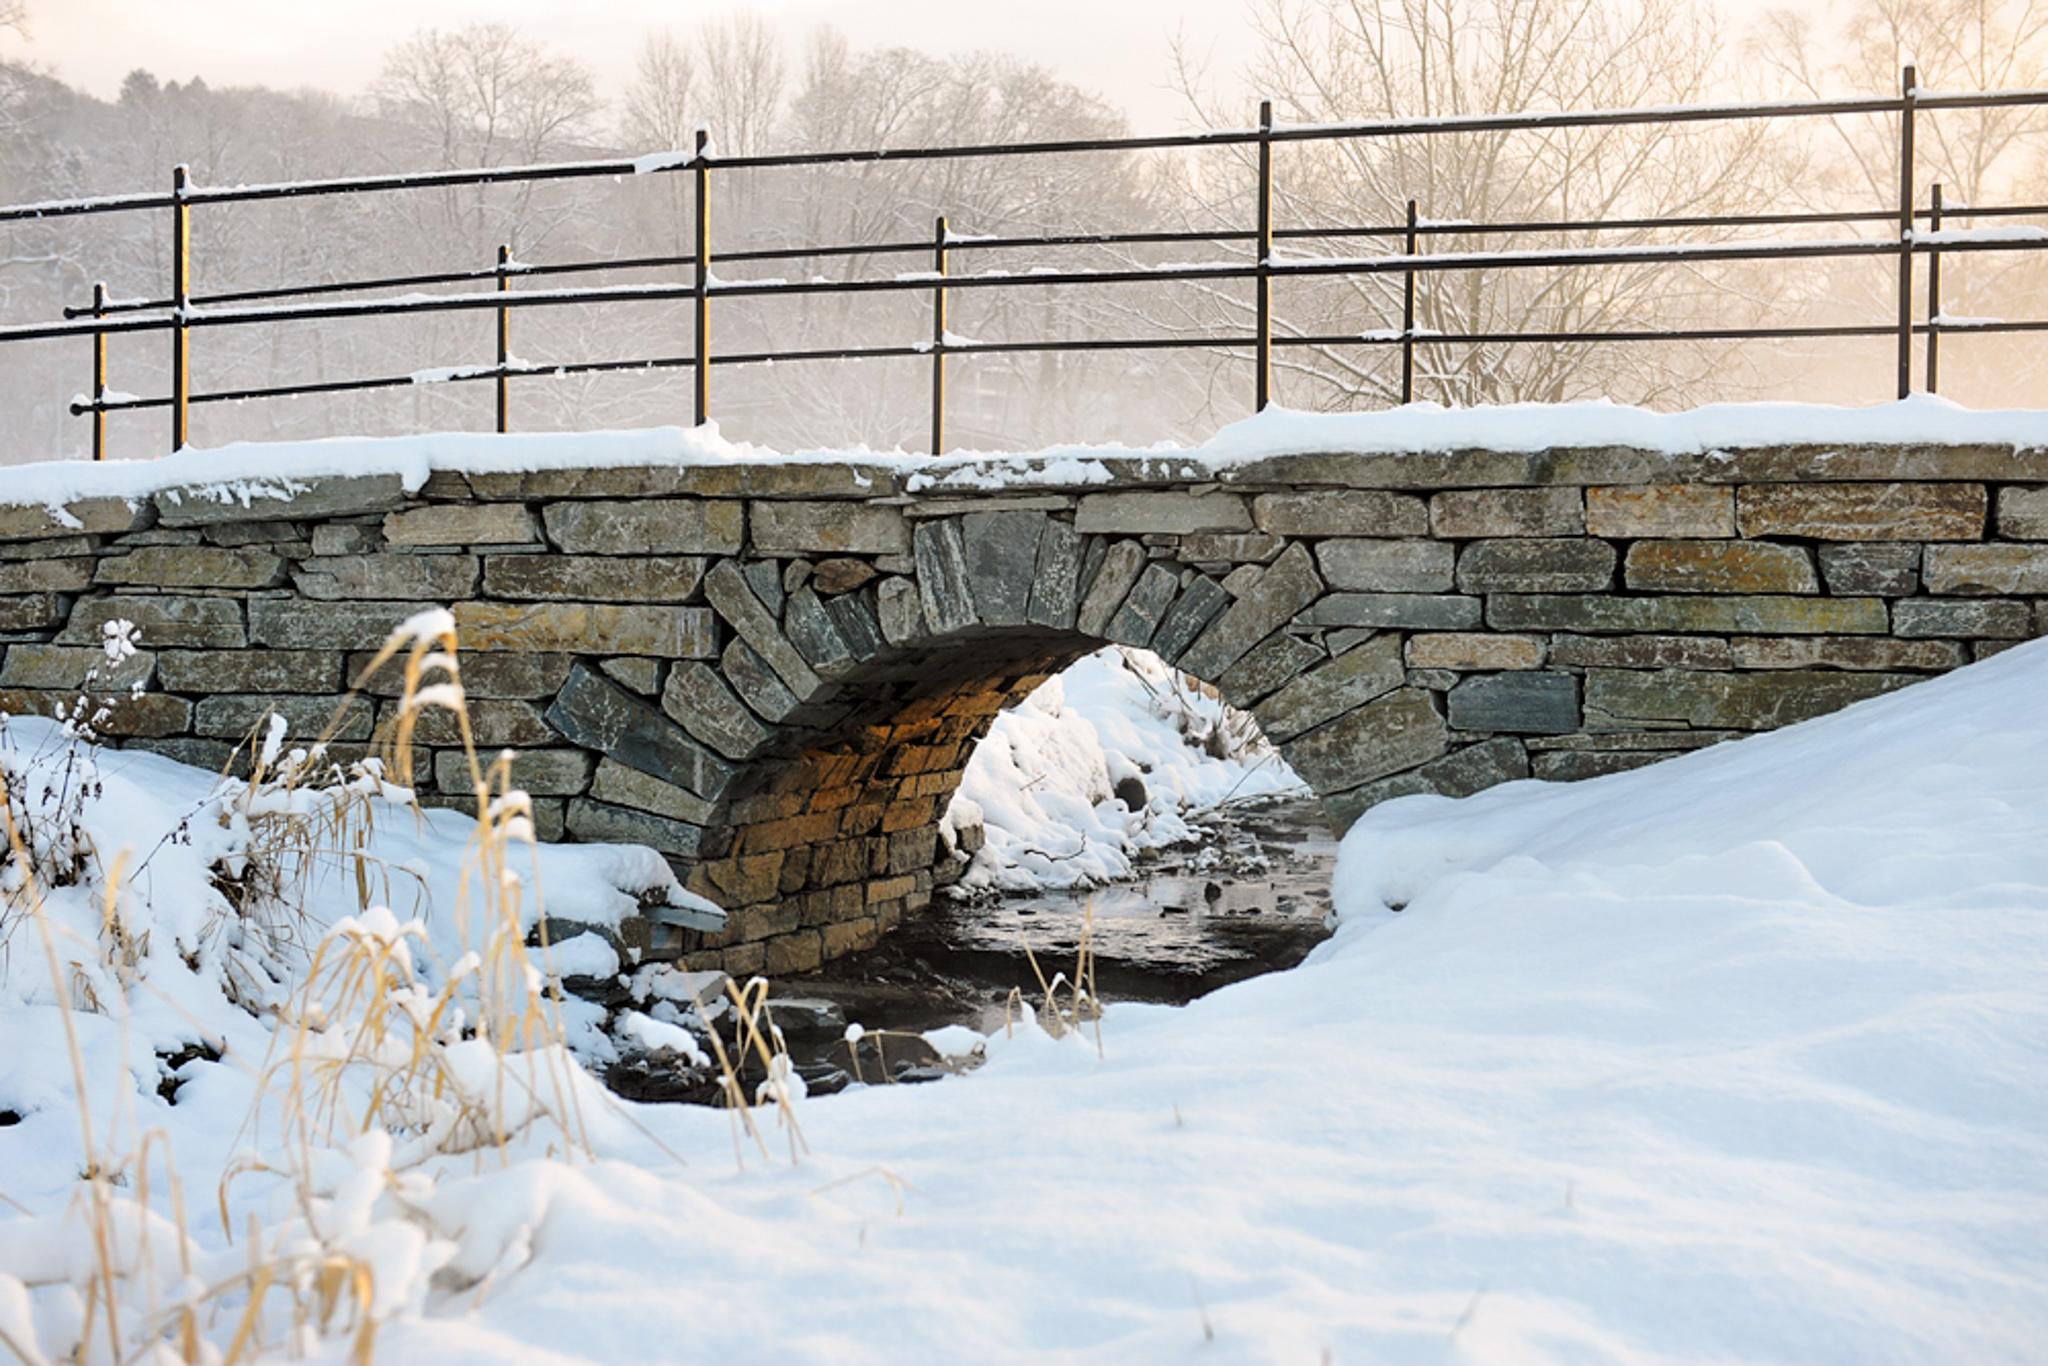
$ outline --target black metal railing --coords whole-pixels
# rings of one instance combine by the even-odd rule
[[[700,130],[694,151],[642,158],[355,177],[215,188],[192,185],[186,167],[175,168],[170,194],[129,194],[0,208],[0,232],[9,224],[108,214],[169,211],[171,296],[115,301],[99,283],[88,306],[65,308],[63,320],[0,327],[0,344],[83,336],[92,342],[92,388],[70,410],[91,418],[93,458],[105,459],[109,413],[168,409],[173,450],[186,446],[192,405],[397,388],[422,382],[417,373],[197,391],[192,384],[193,333],[205,329],[465,311],[495,313],[496,360],[435,373],[437,382],[493,382],[497,430],[511,426],[510,381],[525,377],[690,369],[697,423],[710,420],[713,368],[767,362],[928,357],[931,449],[944,450],[948,358],[1032,352],[1232,350],[1251,354],[1255,410],[1269,405],[1275,347],[1398,346],[1402,401],[1414,398],[1417,346],[1897,337],[1897,393],[1911,392],[1914,339],[1925,337],[1925,388],[1937,387],[1942,334],[2048,332],[2048,319],[1944,321],[1941,310],[1941,260],[1948,254],[2048,249],[2048,227],[1972,232],[1943,228],[1954,221],[2048,217],[2048,204],[1945,205],[1939,183],[1920,207],[1914,165],[1915,121],[1929,111],[2048,105],[2048,89],[1946,94],[1921,91],[1909,66],[1897,97],[1370,121],[1295,127],[1276,125],[1266,102],[1255,127],[1183,135],[719,157]],[[1401,224],[1279,228],[1273,220],[1273,150],[1282,143],[1634,125],[1851,116],[1896,116],[1900,185],[1895,208],[1485,223],[1425,221],[1411,198]],[[931,238],[850,245],[806,245],[713,253],[710,237],[712,176],[732,171],[874,163],[1248,146],[1256,153],[1254,228],[960,237],[941,215]],[[193,210],[202,207],[293,199],[651,174],[688,174],[693,180],[693,249],[690,253],[524,264],[501,246],[491,267],[194,294],[192,287]],[[1419,331],[1418,283],[1444,272],[1856,258],[1896,259],[1897,317],[1878,323],[1647,327],[1593,331]],[[969,342],[946,329],[952,291],[1242,280],[1253,282],[1252,333]],[[713,353],[710,327],[714,299],[929,291],[931,340],[904,344]],[[529,363],[512,358],[511,317],[518,309],[691,300],[693,351],[683,355]],[[1296,277],[1399,275],[1399,325],[1371,332],[1274,334],[1273,282]],[[1895,236],[1686,242],[1518,250],[1424,251],[1423,240],[1620,231],[1813,227],[1895,224]],[[955,254],[1082,246],[1129,247],[1203,243],[1253,245],[1251,261],[955,273]],[[718,281],[712,264],[930,254],[931,269],[883,278]],[[150,398],[112,394],[108,386],[108,337],[166,331],[172,340],[168,393]],[[513,283],[602,272],[687,269],[687,281],[516,289]],[[1355,257],[1276,258],[1277,242],[1396,239],[1399,250]],[[335,296],[467,284],[487,289],[354,300]],[[1915,317],[1915,257],[1926,257],[1926,317]]]

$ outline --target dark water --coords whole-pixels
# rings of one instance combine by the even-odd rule
[[[1284,798],[1230,808],[1207,819],[1201,841],[1149,855],[1133,881],[1091,890],[1007,894],[965,901],[942,895],[929,911],[900,927],[874,950],[837,960],[818,973],[779,982],[775,1015],[799,1068],[816,1091],[830,1091],[852,1080],[845,1026],[856,1022],[871,1034],[886,1030],[878,1055],[872,1038],[860,1047],[864,1079],[920,1080],[945,1073],[934,1052],[914,1036],[945,1025],[964,1024],[986,1034],[1002,1025],[1014,988],[1035,1005],[1043,999],[1038,975],[1073,974],[1083,929],[1091,920],[1096,993],[1100,1000],[1182,1003],[1237,980],[1295,965],[1324,937],[1336,844],[1311,798]]]

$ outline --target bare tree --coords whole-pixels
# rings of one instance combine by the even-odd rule
[[[620,130],[628,146],[650,151],[687,148],[696,124],[696,58],[667,31],[647,34],[636,62],[636,77],[626,92]]]
[[[401,163],[409,168],[483,166],[544,161],[573,149],[589,137],[601,108],[589,70],[574,60],[552,54],[501,23],[481,23],[453,31],[425,29],[389,51],[373,93],[381,114],[409,136],[399,139]],[[527,183],[504,195],[485,187],[449,192],[442,200],[450,227],[465,224],[473,252],[498,239],[530,247],[560,224],[559,212],[541,220],[535,187]]]
[[[775,131],[784,96],[786,75],[779,36],[773,27],[752,13],[742,12],[705,26],[699,39],[704,61],[704,120],[710,124],[718,151],[728,155],[752,155],[766,150]]]
[[[1261,0],[1247,84],[1273,97],[1281,121],[1318,122],[1699,102],[1717,90],[1723,39],[1709,7],[1690,0]],[[1758,127],[1690,124],[1452,133],[1288,145],[1275,170],[1276,214],[1285,225],[1328,229],[1399,224],[1412,197],[1426,223],[1570,222],[1715,213],[1769,198],[1781,169]],[[1562,270],[1449,271],[1421,276],[1417,323],[1424,332],[1497,335],[1624,330],[1726,317],[1727,295],[1695,268],[1644,264]],[[1480,342],[1420,346],[1418,396],[1465,404],[1608,394],[1635,402],[1685,402],[1711,377],[1726,387],[1725,351],[1681,344]],[[1300,334],[1360,333],[1400,324],[1400,278],[1380,275],[1278,286],[1285,331]],[[1328,408],[1399,399],[1390,348],[1282,347],[1277,368],[1298,376],[1287,401]],[[1246,227],[1252,178],[1241,152],[1234,166],[1219,157],[1200,167],[1187,188],[1193,222]],[[1649,229],[1425,236],[1425,251],[1611,245],[1669,240]],[[1179,83],[1198,116],[1211,126],[1244,126],[1245,110],[1218,108],[1183,53]],[[1232,291],[1213,291],[1172,323],[1187,329],[1214,327],[1218,310],[1241,325],[1249,304]],[[1398,238],[1290,241],[1287,252],[1316,255],[1398,250]]]

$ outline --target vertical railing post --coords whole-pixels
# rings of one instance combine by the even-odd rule
[[[1412,266],[1403,272],[1403,308],[1401,369],[1401,402],[1405,405],[1413,402],[1413,391],[1416,308],[1416,275]],[[1418,202],[1412,198],[1407,201],[1404,254],[1411,259],[1418,253]]]
[[[1257,213],[1257,264],[1255,304],[1256,320],[1255,352],[1256,358],[1255,411],[1262,411],[1271,403],[1271,326],[1273,225],[1272,220],[1272,102],[1261,101],[1259,117]]]
[[[1930,394],[1938,392],[1938,379],[1941,302],[1941,255],[1938,246],[1930,245],[1928,256],[1927,309],[1928,325],[1925,360],[1926,389]],[[1930,234],[1941,231],[1943,211],[1943,185],[1937,181],[1931,187],[1929,223]]]
[[[495,430],[500,434],[509,433],[509,378],[507,370],[510,360],[510,307],[501,304],[496,310],[496,415]],[[511,250],[508,244],[501,244],[497,251],[496,286],[498,294],[503,295],[510,293],[510,278]]]
[[[94,406],[92,410],[92,457],[95,462],[105,461],[107,450],[107,414],[103,406],[107,391],[108,357],[108,338],[106,332],[97,329],[92,336],[93,356],[91,397]],[[92,296],[92,316],[97,322],[106,316],[108,292],[104,281],[95,283]]]
[[[1917,100],[1917,76],[1915,66],[1909,65],[1903,69],[1900,132],[1900,166],[1897,373],[1897,396],[1904,400],[1911,392],[1911,375],[1913,320],[1913,265],[1915,206],[1914,178],[1915,166],[1915,115]]]
[[[694,356],[695,424],[701,426],[708,422],[710,413],[708,300],[711,275],[710,246],[710,223],[709,130],[700,127],[696,133],[694,168],[695,204],[694,254],[695,272],[693,304],[695,348]]]
[[[171,450],[175,452],[184,448],[189,438],[190,363],[190,334],[188,320],[190,302],[191,226],[189,200],[189,167],[181,164],[174,168],[173,185],[172,299],[173,303],[171,396]]]
[[[940,280],[933,293],[932,373],[931,385],[930,450],[933,456],[943,455],[945,431],[946,351],[948,324],[948,293],[944,283],[949,272],[948,219],[942,215],[935,220],[934,268]]]

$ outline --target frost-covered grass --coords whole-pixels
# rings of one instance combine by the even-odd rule
[[[159,1129],[146,1193],[131,1161],[107,1235],[124,1266],[155,1258],[160,1289],[239,1263],[248,1219],[303,1231],[375,1268],[376,1351],[388,1361],[1009,1361],[2029,1361],[2048,1337],[2048,995],[2047,641],[1817,721],[1574,787],[1519,783],[1462,801],[1410,798],[1369,812],[1342,845],[1338,933],[1300,968],[1239,984],[1183,1008],[1112,1005],[1094,1028],[1057,1040],[1026,1022],[986,1040],[983,1069],[930,1087],[870,1087],[761,1114],[800,1118],[807,1149],[749,1147],[739,1168],[727,1114],[610,1102],[582,1081],[583,1136],[572,1146],[538,1133],[483,1150],[407,1158],[388,1124],[309,1163],[311,1200],[259,1171],[229,1186],[226,1228],[211,1204],[220,1173],[242,1152],[286,1156],[279,1131],[240,1127],[280,1021],[213,1010],[228,1057],[185,1063],[175,1106],[157,1097],[153,1048],[190,1036],[151,991],[127,984],[126,1015],[77,1011],[99,1156]],[[7,971],[0,1105],[30,1111],[0,1142],[0,1327],[58,1353],[77,1331],[94,1262],[77,1099],[18,937]],[[152,803],[176,796],[172,767],[121,755],[88,826],[106,839],[153,836]],[[225,1352],[246,1290],[228,1289],[197,1332]],[[204,896],[192,864],[158,865],[154,897]],[[166,1166],[183,1174],[190,1245],[177,1244]],[[182,957],[154,946],[143,964],[176,994]],[[347,1354],[346,1330],[304,1343],[317,1359]],[[544,890],[575,895],[542,855]],[[143,770],[133,791],[110,786],[128,764]]]
[[[1130,876],[1140,854],[1200,837],[1191,815],[1226,802],[1307,790],[1244,715],[1149,653],[1107,646],[1075,664],[998,718],[971,758],[944,822],[948,838],[957,845],[961,829],[981,826],[986,836],[960,883],[966,888],[1020,889],[1098,885]]]

